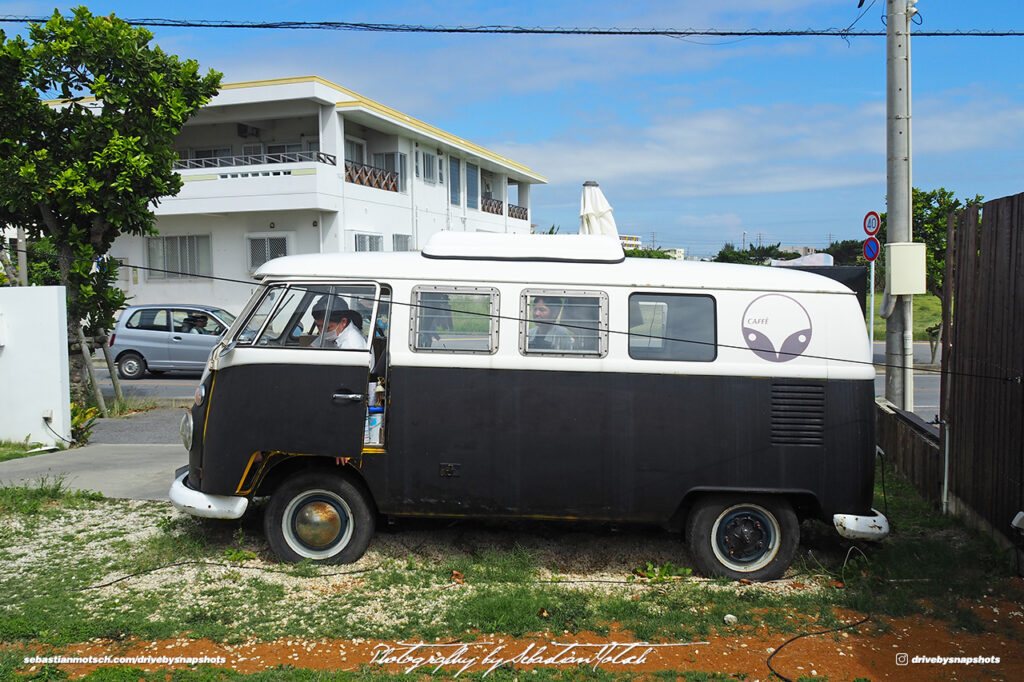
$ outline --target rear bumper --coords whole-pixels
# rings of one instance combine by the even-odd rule
[[[838,533],[845,538],[857,540],[879,540],[887,536],[889,532],[889,525],[886,517],[876,510],[872,509],[873,515],[833,514],[833,522]]]
[[[189,488],[185,483],[188,473],[188,466],[175,471],[175,479],[169,491],[169,497],[172,504],[176,509],[192,515],[207,518],[230,519],[236,519],[241,517],[247,509],[249,500],[243,497],[220,495],[210,495]]]

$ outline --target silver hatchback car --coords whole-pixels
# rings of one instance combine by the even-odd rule
[[[118,368],[118,375],[124,379],[139,379],[147,370],[155,375],[170,370],[202,371],[212,349],[236,317],[221,308],[201,305],[167,305],[153,304],[127,307],[121,314],[110,337],[110,348]]]

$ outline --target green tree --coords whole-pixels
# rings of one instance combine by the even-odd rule
[[[663,259],[671,259],[671,255],[660,249],[624,249],[625,257],[640,258]]]
[[[784,260],[790,260],[795,258],[799,255],[780,251],[781,242],[760,246],[750,245],[744,250],[737,250],[733,243],[727,242],[713,260],[715,262],[761,265],[767,265],[769,259]]]
[[[943,294],[948,218],[951,213],[964,208],[969,205],[982,203],[983,198],[980,194],[970,199],[962,200],[955,198],[954,192],[941,188],[929,191],[912,188],[912,240],[926,244],[926,288],[928,292],[941,298]],[[887,214],[882,212],[880,230],[876,236],[884,245],[887,237]],[[884,282],[885,271],[883,259],[879,258],[876,262],[876,275]]]
[[[46,23],[29,25],[28,38],[0,36],[0,200],[0,224],[24,226],[33,240],[48,236],[55,251],[60,282],[68,288],[69,338],[76,339],[82,316],[99,328],[112,324],[90,298],[109,276],[95,277],[94,265],[120,234],[141,235],[153,232],[154,216],[149,207],[162,197],[176,195],[183,184],[173,169],[175,135],[200,106],[209,101],[219,88],[220,74],[210,71],[203,77],[195,60],[182,61],[151,44],[152,33],[115,17],[95,17],[84,7],[78,7],[67,20],[56,11]],[[76,354],[72,354],[73,398],[80,399],[84,390]]]
[[[863,240],[854,239],[832,242],[823,252],[833,256],[835,266],[847,266],[866,265],[867,261],[863,254]]]

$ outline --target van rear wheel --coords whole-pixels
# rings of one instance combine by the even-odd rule
[[[133,352],[125,352],[117,361],[117,368],[120,378],[127,380],[133,380],[141,378],[144,374],[146,370],[146,364],[141,355]]]
[[[690,512],[687,524],[687,543],[698,569],[707,576],[720,576],[736,580],[743,579],[762,581],[777,579],[783,575],[791,563],[799,542],[799,522],[789,502],[783,498],[768,496],[716,495],[702,498]]]
[[[348,478],[318,470],[297,473],[285,481],[273,494],[264,515],[264,531],[269,544],[280,560],[287,562],[296,562],[306,559],[319,563],[333,564],[352,563],[363,555],[374,533],[375,520],[366,496],[360,488]]]

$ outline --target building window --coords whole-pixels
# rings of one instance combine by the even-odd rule
[[[383,237],[380,235],[364,234],[355,234],[355,252],[383,251]]]
[[[423,352],[472,353],[494,353],[497,349],[498,315],[498,303],[499,295],[497,289],[480,287],[446,287],[418,286],[413,289],[413,324],[410,331],[410,346],[413,351]]]
[[[466,204],[467,208],[478,209],[479,207],[478,199],[479,195],[479,170],[477,166],[467,162],[466,167]]]
[[[366,164],[366,144],[363,140],[346,136],[345,139],[345,160],[360,164]]]
[[[460,168],[460,159],[449,157],[450,203],[453,205],[460,205],[460,187],[461,183]]]
[[[403,193],[407,191],[407,155],[400,152],[389,152],[385,153],[377,153],[373,154],[373,166],[380,168],[397,175],[398,179],[398,191]]]
[[[399,234],[393,234],[393,251],[397,252],[408,251],[412,251],[412,239],[411,235]]]
[[[249,258],[249,271],[253,272],[266,262],[275,258],[289,255],[289,235],[285,234],[252,234],[246,236]]]
[[[192,149],[190,155],[191,159],[203,159],[224,158],[232,156],[232,149],[229,145],[228,147],[204,148]]]
[[[201,236],[188,236],[147,237],[148,279],[191,279],[212,275],[211,258],[211,239],[209,235]]]
[[[427,152],[422,152],[423,162],[423,177],[425,183],[434,184],[437,182],[437,176],[435,172],[437,157],[434,155]]]
[[[716,359],[716,314],[714,297],[700,295],[649,294],[632,294],[629,299],[629,355],[634,359],[709,362]]]
[[[564,290],[525,290],[522,295],[520,303],[520,350],[525,355],[603,356],[607,353],[608,335],[608,298],[604,292]]]

